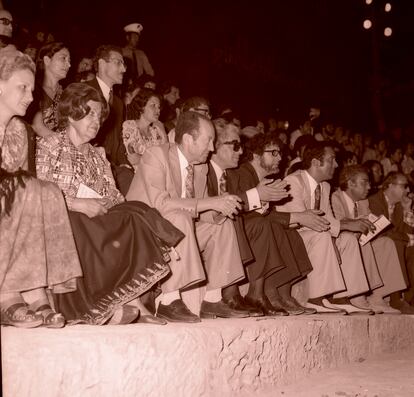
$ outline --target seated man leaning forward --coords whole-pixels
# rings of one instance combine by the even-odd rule
[[[377,236],[372,240],[360,247],[362,256],[367,274],[369,284],[372,294],[368,296],[364,294],[351,299],[351,303],[359,307],[365,308],[373,310],[377,313],[399,313],[399,311],[388,304],[383,298],[397,291],[405,290],[406,286],[400,264],[396,248],[392,240],[386,236]],[[332,194],[332,208],[337,219],[356,219],[360,217],[367,217],[371,212],[367,198],[370,187],[368,172],[366,168],[360,165],[345,166],[341,171],[339,181],[341,187]]]
[[[215,131],[212,123],[207,117],[195,112],[185,112],[179,116],[176,128],[175,144],[169,143],[149,148],[143,155],[127,196],[127,200],[140,200],[159,210],[161,214],[183,232],[187,235],[176,247],[178,256],[169,263],[173,274],[161,286],[162,292],[161,299],[156,315],[172,322],[199,322],[199,317],[191,312],[181,299],[180,290],[186,289],[206,280],[206,291],[200,312],[201,318],[230,317],[248,317],[246,312],[232,309],[222,301],[222,288],[237,282],[245,277],[233,224],[230,220],[241,206],[239,197],[232,195],[208,197],[207,188],[207,177],[208,167],[206,163],[209,152],[214,150]]]
[[[338,220],[334,218],[330,203],[330,185],[327,181],[331,179],[337,166],[334,151],[330,143],[321,141],[307,146],[303,158],[303,170],[299,170],[289,175],[285,179],[290,186],[291,201],[277,207],[279,211],[303,211],[307,209],[319,209],[324,211],[326,219],[330,221],[330,229],[326,232],[321,232],[307,227],[299,229],[299,233],[304,241],[313,269],[307,276],[308,286],[308,299],[306,306],[323,313],[373,314],[372,311],[356,307],[350,303],[349,298],[364,294],[370,290],[360,252],[359,244],[354,234],[347,231],[366,233],[370,230],[376,230],[370,221],[363,219],[346,219]]]

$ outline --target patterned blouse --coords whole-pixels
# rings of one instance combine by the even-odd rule
[[[9,172],[14,172],[21,168],[27,171],[28,167],[28,148],[27,133],[25,125],[22,121],[17,118],[12,118],[6,128],[0,128],[0,138],[1,162],[0,166]]]
[[[53,131],[56,131],[58,126],[57,109],[63,90],[61,85],[58,85],[55,96],[53,99],[48,96],[45,91],[42,90],[43,97],[41,101],[41,109],[43,118],[43,122],[46,127]]]
[[[148,147],[160,145],[168,142],[168,140],[163,126],[161,122],[151,123],[148,127],[147,131],[142,131],[139,129],[137,120],[127,120],[123,122],[122,131],[122,138],[128,155],[135,154],[142,155]]]
[[[86,143],[86,150],[81,151],[74,146],[64,130],[38,140],[36,155],[36,170],[38,178],[56,183],[60,188],[64,195],[69,209],[72,209],[72,202],[77,196],[80,185],[83,184],[111,202],[112,206],[124,202],[124,198],[117,188],[112,174],[110,164],[106,158],[104,149],[96,147]]]

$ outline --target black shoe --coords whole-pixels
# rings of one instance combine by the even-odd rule
[[[270,301],[273,306],[277,308],[281,308],[283,309],[291,315],[299,315],[304,313],[304,310],[300,307],[290,302],[286,299],[285,299],[280,296],[276,296],[269,298]]]
[[[159,304],[157,312],[157,317],[162,318],[170,322],[175,322],[196,323],[201,321],[199,317],[190,311],[181,299],[176,299],[171,304],[167,305]]]
[[[266,316],[288,316],[289,314],[287,311],[280,307],[277,308],[272,305],[266,295],[264,297],[259,299],[255,298],[252,298],[248,296],[245,296],[244,300],[249,304],[255,306],[261,310],[264,314]]]
[[[213,319],[218,317],[223,318],[244,318],[249,317],[249,313],[244,310],[239,310],[233,309],[222,300],[218,302],[214,302],[214,303],[203,300],[200,311],[200,317],[203,318],[213,318]]]
[[[223,297],[223,301],[231,308],[240,311],[246,311],[249,315],[251,317],[259,317],[264,315],[262,311],[256,307],[248,304],[247,303],[241,295],[234,295],[236,296],[229,298],[231,299],[224,299]]]

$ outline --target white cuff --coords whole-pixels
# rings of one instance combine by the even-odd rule
[[[247,191],[246,190],[247,200],[248,198],[249,211],[254,210],[256,210],[262,207],[258,191],[257,192],[257,188],[253,188]]]

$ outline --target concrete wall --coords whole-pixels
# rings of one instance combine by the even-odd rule
[[[414,347],[414,317],[389,315],[371,316],[339,316],[331,315],[267,319],[209,320],[195,325],[171,324],[164,326],[141,325],[113,326],[72,326],[60,330],[40,329],[25,330],[2,326],[3,397],[34,396],[102,397],[107,396],[239,396],[253,395],[277,386],[288,384],[311,373],[367,358],[378,353],[402,351]]]

